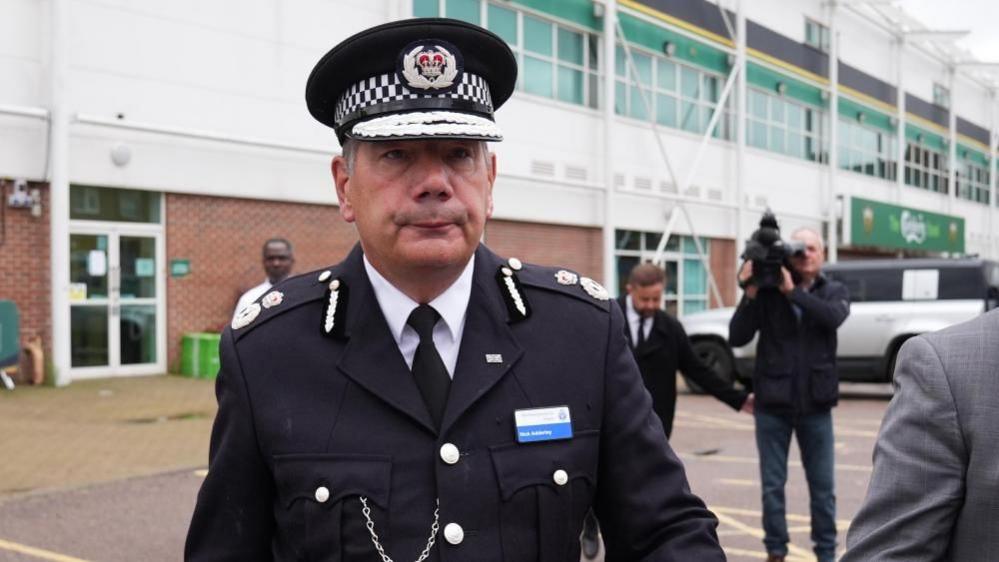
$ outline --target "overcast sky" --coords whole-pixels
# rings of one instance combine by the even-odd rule
[[[931,28],[949,30],[968,30],[972,32],[969,36],[958,41],[958,45],[969,50],[980,60],[988,62],[999,62],[999,0],[901,0],[900,5],[909,13]]]

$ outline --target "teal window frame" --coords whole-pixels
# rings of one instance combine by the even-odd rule
[[[638,81],[634,78],[625,53],[623,43],[619,42],[616,51],[615,76],[617,89],[615,111],[618,115],[645,121],[654,120],[657,124],[701,135],[705,132],[712,113],[717,105],[724,79],[721,75],[648,50],[631,43],[628,44],[637,70],[640,75]],[[715,129],[713,138],[733,140],[734,116],[731,96],[723,108],[723,114]],[[643,95],[651,102],[651,113],[646,108]]]
[[[815,20],[805,17],[805,44],[828,54],[830,47],[830,32],[827,26]]]
[[[839,120],[838,143],[838,168],[895,182],[897,167],[897,136],[880,128],[863,125],[856,120],[840,115]]]
[[[926,144],[918,141],[908,140],[905,156],[905,173],[904,182],[910,186],[944,194],[948,194],[948,153],[933,149]]]
[[[707,273],[697,252],[693,237],[684,235],[672,234],[668,240],[664,252],[664,268],[667,278],[663,297],[662,308],[675,316],[680,316],[709,309],[709,283]],[[645,262],[652,262],[662,233],[620,229],[615,231],[615,270],[617,278],[613,285],[619,295],[625,294],[625,288],[628,273],[633,266]],[[700,241],[706,255],[710,260],[710,239],[701,236]]]
[[[990,180],[988,168],[968,159],[959,158],[956,174],[956,196],[959,198],[988,205],[990,201]]]
[[[749,87],[748,91],[747,110],[747,145],[809,161],[825,164],[828,159],[826,131],[827,113],[824,109],[756,87]]]

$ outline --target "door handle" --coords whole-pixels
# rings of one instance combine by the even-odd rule
[[[888,315],[882,314],[883,315],[878,315],[873,318],[877,322],[890,322],[892,321],[892,317]]]

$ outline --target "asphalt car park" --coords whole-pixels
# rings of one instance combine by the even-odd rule
[[[71,409],[65,395],[58,397],[66,427],[102,432],[100,459],[81,454],[75,457],[76,470],[68,470],[55,482],[40,473],[34,476],[18,468],[32,455],[48,454],[61,459],[66,454],[41,444],[32,452],[14,439],[0,437],[0,445],[21,455],[6,456],[0,466],[0,562],[95,562],[174,561],[182,559],[184,537],[205,467],[190,462],[189,449],[206,447],[212,399],[210,383],[165,377],[132,383],[116,382],[82,385],[81,399],[104,392],[106,401],[138,392],[154,393],[160,398],[143,406],[144,423],[131,423],[124,429],[102,428],[103,418],[94,414],[92,404],[82,409],[92,415],[84,421],[64,413]],[[684,393],[680,395],[672,445],[685,464],[692,489],[703,498],[719,519],[718,534],[730,561],[764,560],[759,504],[759,483],[752,417],[734,411],[710,397]],[[846,530],[864,497],[871,470],[871,452],[890,393],[889,385],[843,384],[843,399],[834,412],[839,543],[844,544]],[[787,511],[792,540],[789,561],[813,560],[810,548],[807,487],[797,451],[793,445],[787,492]],[[139,462],[129,456],[129,451],[158,440],[169,448],[156,457],[144,451]],[[166,410],[157,411],[152,402],[186,408],[184,415]],[[72,441],[82,448],[97,448],[77,436]],[[7,413],[19,408],[0,408],[0,423]],[[118,412],[112,418],[135,416],[134,412]],[[123,431],[108,439],[107,431]],[[207,457],[206,450],[193,458]],[[49,431],[62,431],[54,424]]]

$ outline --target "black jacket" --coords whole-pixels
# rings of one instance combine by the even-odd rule
[[[734,387],[732,383],[719,379],[696,355],[681,323],[664,311],[660,310],[655,313],[649,336],[640,348],[633,351],[646,387],[651,395],[654,409],[661,420],[668,439],[671,435],[677,396],[676,374],[678,370],[709,393],[736,410],[743,405],[748,393]],[[631,332],[627,320],[627,299],[623,296],[618,299],[618,303],[625,314],[625,329],[627,339],[631,342]]]
[[[748,344],[756,332],[760,333],[756,356],[754,374],[755,407],[767,412],[805,414],[827,411],[838,402],[838,377],[836,369],[837,329],[849,315],[849,293],[844,285],[820,275],[809,290],[797,287],[787,296],[776,290],[759,291],[755,299],[743,298],[730,321],[729,342],[733,347]]]
[[[440,529],[427,561],[524,562],[579,562],[579,536],[584,515],[592,505],[603,526],[608,561],[724,561],[715,533],[716,519],[689,489],[682,465],[666,441],[623,334],[623,317],[617,305],[590,295],[578,284],[558,284],[555,269],[526,265],[513,277],[531,315],[515,319],[507,306],[501,269],[507,263],[482,246],[476,252],[472,287],[459,354],[440,431],[435,426],[375,298],[357,247],[344,262],[330,269],[343,297],[335,322],[346,331],[333,339],[322,334],[325,303],[332,299],[317,272],[289,279],[274,287],[285,294],[282,303],[265,309],[246,327],[224,330],[221,346],[222,367],[217,383],[219,409],[212,433],[208,474],[199,494],[186,545],[186,561],[378,561],[359,498],[366,498],[379,540],[394,560],[414,560],[426,546],[437,504]],[[574,433],[571,439],[520,444],[515,437],[514,410],[567,405]],[[443,530],[451,522],[463,527],[463,540],[451,545]],[[449,442],[461,455],[450,465],[441,449]]]

